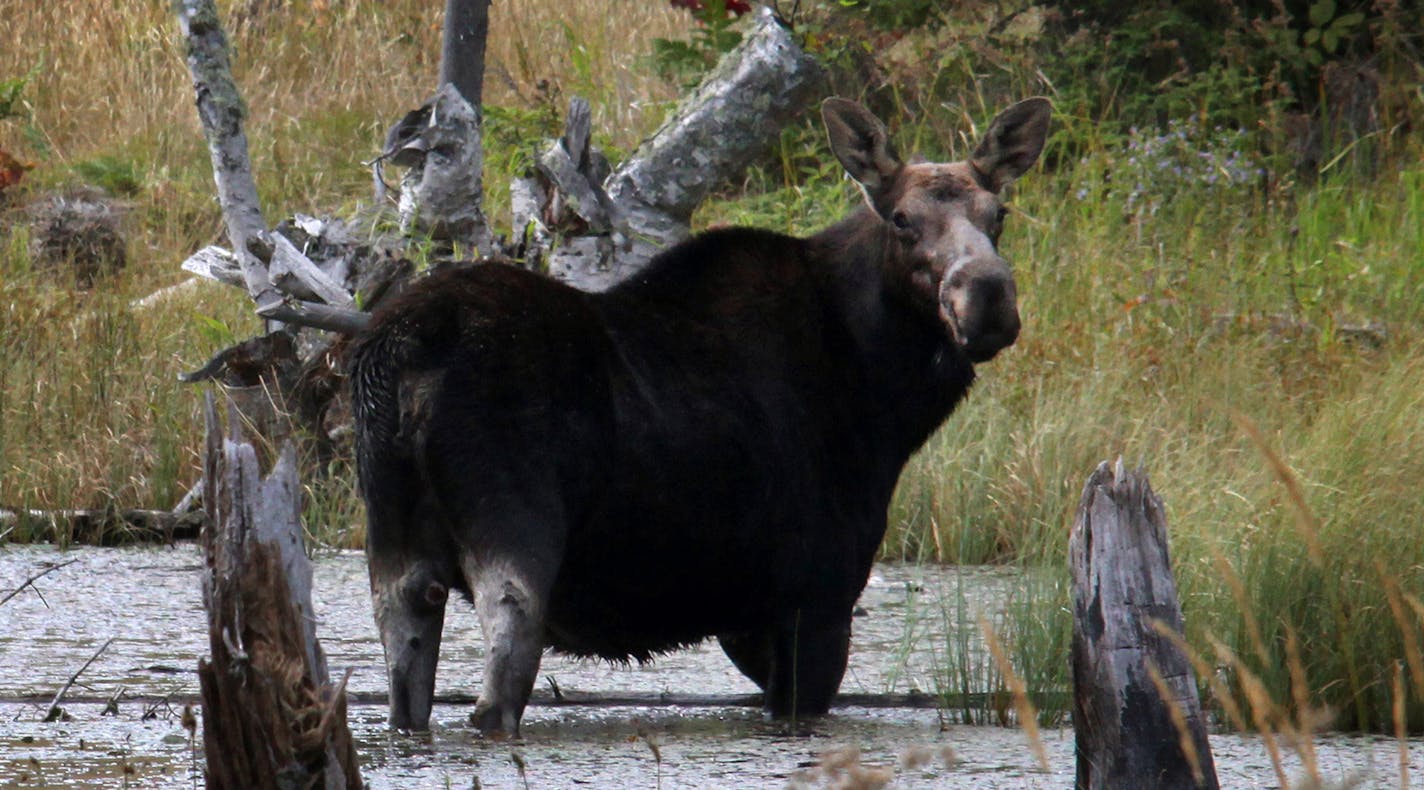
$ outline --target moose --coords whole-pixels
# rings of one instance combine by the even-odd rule
[[[967,161],[936,163],[902,161],[882,121],[853,101],[831,97],[821,106],[832,152],[865,196],[865,205],[808,239],[745,227],[707,231],[660,253],[641,272],[603,293],[584,292],[520,267],[489,261],[430,273],[381,310],[351,348],[350,371],[360,487],[367,506],[370,589],[389,674],[390,726],[404,730],[428,729],[445,608],[452,588],[473,601],[486,644],[483,685],[470,721],[484,734],[517,735],[545,648],[583,657],[638,662],[715,637],[733,664],[763,691],[764,708],[775,717],[826,713],[847,667],[853,610],[887,527],[887,509],[902,467],[967,394],[979,364],[1014,343],[1020,329],[1014,276],[996,247],[1007,214],[999,193],[1034,164],[1044,145],[1052,107],[1046,98],[1025,99],[998,114]]]

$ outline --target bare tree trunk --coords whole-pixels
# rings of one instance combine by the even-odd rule
[[[1103,462],[1087,481],[1070,540],[1070,558],[1075,616],[1072,649],[1074,688],[1074,723],[1077,758],[1077,788],[1099,790],[1133,787],[1172,788],[1218,788],[1217,780],[1192,666],[1178,648],[1156,630],[1155,622],[1181,635],[1183,620],[1169,560],[1163,505],[1142,473],[1125,473],[1120,458],[1114,470]]]
[[[268,478],[262,478],[254,448],[243,439],[237,412],[229,410],[229,435],[224,439],[211,394],[206,403],[208,433],[204,499],[210,522],[202,537],[207,569],[203,578],[204,603],[208,613],[211,661],[199,661],[208,788],[250,788],[262,790],[293,787],[362,788],[355,751],[346,723],[345,680],[333,687],[316,635],[311,598],[311,568],[303,547],[295,453],[287,444]]]
[[[210,0],[182,0],[177,10],[181,29],[187,43],[187,60],[193,81],[198,112],[207,138],[219,199],[229,238],[238,261],[246,289],[260,313],[281,303],[282,297],[270,283],[266,267],[248,249],[248,242],[266,229],[252,175],[243,123],[246,109],[232,76],[227,42],[214,2]]]
[[[490,0],[447,0],[445,14],[440,75],[440,84],[452,84],[471,106],[479,113],[482,106],[482,92]]]

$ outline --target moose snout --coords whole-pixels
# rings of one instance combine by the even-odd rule
[[[1016,286],[1007,263],[997,256],[976,258],[958,263],[946,275],[941,283],[939,298],[941,313],[956,340],[973,362],[985,362],[1015,342],[1021,326],[1016,301]]]

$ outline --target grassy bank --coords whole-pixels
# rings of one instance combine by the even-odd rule
[[[1019,563],[1049,569],[999,625],[1021,672],[1042,689],[1063,684],[1063,572],[1067,535],[1084,479],[1101,459],[1142,463],[1166,502],[1191,643],[1224,672],[1239,699],[1258,675],[1288,720],[1303,708],[1330,707],[1339,726],[1392,731],[1395,666],[1404,666],[1409,728],[1424,730],[1424,544],[1422,540],[1424,467],[1424,171],[1419,143],[1392,129],[1375,139],[1385,156],[1377,170],[1327,158],[1323,175],[1303,180],[1251,138],[1181,117],[1175,126],[1127,133],[1036,74],[1027,54],[973,51],[938,32],[900,41],[886,59],[930,66],[918,92],[906,92],[893,125],[900,139],[934,157],[964,147],[949,131],[988,120],[1002,95],[1044,92],[1059,97],[1058,129],[1041,167],[1019,185],[1003,249],[1016,268],[1026,326],[1019,344],[986,367],[972,397],[909,466],[894,505],[884,556],[918,561]],[[257,330],[241,293],[207,283],[142,307],[133,301],[184,279],[176,265],[196,248],[221,240],[221,225],[174,23],[164,5],[133,0],[102,6],[24,4],[7,12],[11,45],[0,51],[0,83],[30,75],[0,127],[0,148],[37,165],[4,199],[0,251],[0,507],[170,507],[197,478],[199,391],[175,381],[227,342]],[[428,93],[437,64],[439,4],[297,1],[235,25],[238,77],[250,107],[254,164],[269,222],[296,211],[347,211],[368,198],[370,178],[358,163],[374,152],[387,125]],[[648,64],[652,38],[686,36],[687,20],[658,2],[625,6],[542,1],[495,8],[487,86],[490,208],[502,217],[505,184],[574,93],[591,98],[601,141],[616,156],[653,129],[679,88]],[[775,156],[701,210],[698,223],[738,222],[806,232],[826,224],[855,201],[811,121],[786,131]],[[130,267],[85,293],[34,266],[20,204],[87,181],[121,194]],[[311,484],[308,528],[324,543],[360,545],[360,514],[346,466]],[[1300,669],[1303,697],[1292,694],[1291,662]],[[1213,637],[1231,648],[1240,665],[1211,648]],[[976,57],[997,69],[980,80],[972,64]],[[1402,88],[1403,102],[1417,114],[1420,96]],[[9,538],[68,540],[37,530]]]

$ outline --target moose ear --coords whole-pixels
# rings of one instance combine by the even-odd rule
[[[822,114],[832,150],[849,175],[863,186],[869,195],[875,195],[887,188],[902,165],[883,123],[859,104],[845,99],[831,98],[822,103]]]
[[[1036,161],[1044,146],[1053,104],[1045,97],[1035,97],[1018,102],[1001,112],[992,122],[987,132],[976,148],[971,159],[972,166],[986,177],[991,189],[997,192],[1028,170]]]

